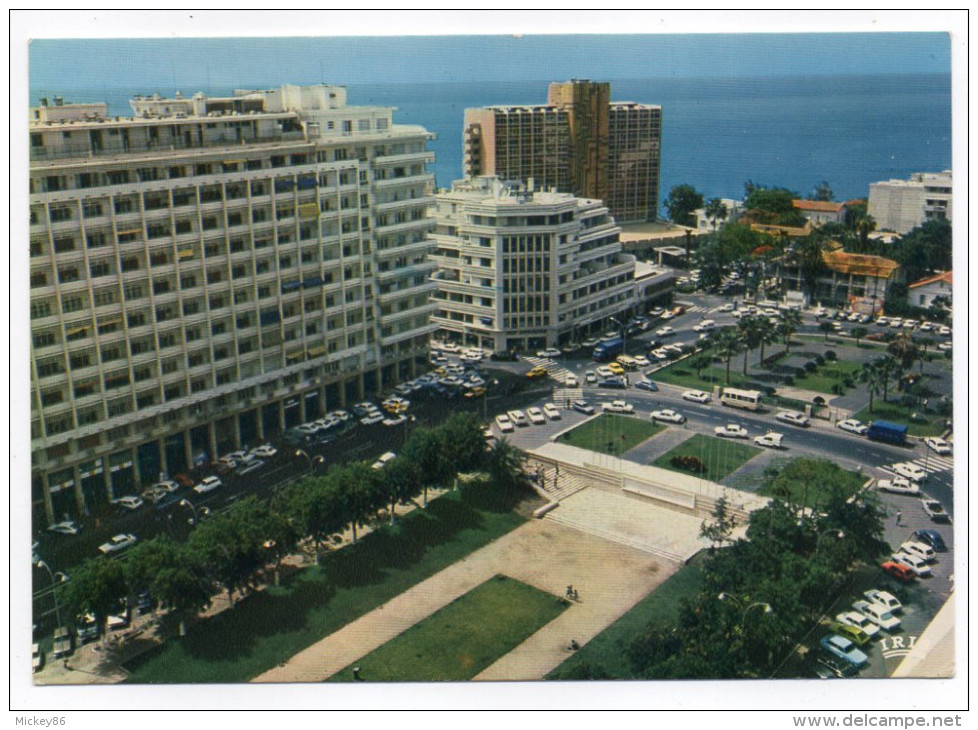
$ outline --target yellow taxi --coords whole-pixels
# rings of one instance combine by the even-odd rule
[[[616,375],[622,375],[625,371],[623,367],[617,362],[612,361],[607,365],[608,369],[612,371]]]
[[[547,376],[547,372],[544,368],[540,366],[536,366],[526,373],[526,378],[538,378]]]

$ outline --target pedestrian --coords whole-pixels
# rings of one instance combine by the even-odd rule
[[[572,651],[576,651],[580,649],[580,645],[573,638],[570,644],[570,648]]]
[[[573,598],[574,594],[574,590],[572,585],[568,585],[566,589],[566,597],[569,598]]]
[[[361,667],[357,666],[352,669],[353,677],[355,681],[363,681],[360,675],[360,668]]]
[[[896,514],[895,521],[897,526],[902,526],[902,511],[898,510]]]
[[[579,596],[577,589],[574,589],[573,592],[573,599],[576,603],[577,600],[578,602]]]

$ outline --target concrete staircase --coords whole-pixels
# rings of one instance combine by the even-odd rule
[[[545,519],[573,528],[592,535],[648,553],[672,562],[685,563],[687,559],[683,556],[659,547],[623,536],[616,532],[598,529],[591,525],[584,526],[563,516],[559,509],[546,513]]]

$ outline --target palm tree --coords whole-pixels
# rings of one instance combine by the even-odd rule
[[[910,370],[914,361],[919,357],[920,348],[912,338],[910,332],[903,332],[887,346],[887,351],[897,359],[900,365],[901,373]]]
[[[861,382],[867,384],[870,396],[869,410],[871,414],[874,409],[874,396],[884,391],[889,378],[881,359],[877,359],[868,363],[864,363],[859,372],[858,377]]]
[[[795,309],[788,309],[781,312],[781,322],[778,328],[778,334],[783,335],[785,344],[786,352],[790,352],[790,338],[797,330],[801,325],[802,320],[801,313]]]
[[[827,344],[829,334],[834,331],[834,327],[832,321],[822,321],[819,325],[819,330],[824,333],[824,340]]]
[[[856,341],[856,346],[858,347],[861,339],[867,335],[868,331],[866,327],[861,326],[857,326],[852,329],[850,334]]]
[[[727,206],[718,198],[712,198],[707,203],[705,207],[705,215],[712,223],[714,231],[717,229],[717,220],[726,220],[728,213]]]
[[[726,370],[726,384],[730,383],[730,364],[733,357],[741,352],[744,345],[742,340],[736,329],[732,327],[723,327],[717,334],[713,340],[715,352],[720,358],[725,360]]]
[[[899,378],[902,373],[900,362],[890,354],[877,359],[878,366],[883,374],[883,398],[885,403],[888,396],[889,383],[891,379]]]
[[[871,216],[866,214],[859,217],[856,222],[855,227],[861,245],[863,250],[867,247],[868,241],[868,235],[876,229],[876,220]]]
[[[928,348],[936,342],[931,338],[922,338],[917,342],[920,346],[920,350],[918,358],[920,369],[920,375],[923,376],[923,365],[927,354]]]
[[[817,280],[825,265],[822,257],[823,249],[823,241],[818,234],[813,233],[804,238],[796,248],[795,252],[799,265],[803,285],[810,297],[814,298],[817,288]]]
[[[737,330],[743,344],[744,355],[743,370],[743,375],[747,376],[747,370],[748,356],[750,352],[763,344],[763,329],[765,324],[769,324],[766,318],[754,316],[744,316],[738,324]]]
[[[697,372],[697,378],[701,378],[702,370],[710,366],[713,361],[713,356],[706,352],[701,352],[694,355],[688,360],[688,364]]]

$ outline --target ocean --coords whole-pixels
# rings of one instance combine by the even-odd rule
[[[675,185],[690,184],[707,197],[742,198],[746,180],[759,185],[785,187],[807,196],[822,180],[829,182],[837,200],[868,197],[870,182],[907,177],[913,172],[942,170],[951,168],[951,74],[906,74],[900,75],[755,76],[732,78],[660,78],[611,80],[612,99],[662,105],[663,111],[661,198]],[[547,82],[505,82],[348,85],[348,104],[394,106],[396,123],[421,124],[438,136],[430,145],[437,157],[432,167],[438,187],[447,187],[462,175],[462,123],[465,108],[502,104],[538,104],[546,102]],[[68,83],[65,88],[32,88],[31,105],[43,97],[63,96],[69,101],[106,101],[112,115],[131,115],[127,100],[137,93],[173,94],[171,88],[81,88]],[[183,93],[230,94],[231,88],[182,88]],[[238,88],[249,88],[249,79],[241,79]]]

